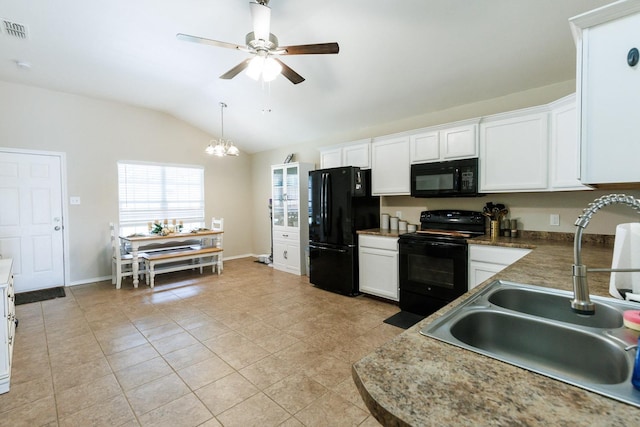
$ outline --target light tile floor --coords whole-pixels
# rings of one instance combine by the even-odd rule
[[[248,258],[228,261],[221,276],[188,272],[159,275],[154,290],[142,285],[136,290],[128,279],[118,291],[108,282],[69,287],[65,298],[17,306],[19,325],[16,335],[10,392],[0,396],[0,426],[253,426],[378,426],[361,399],[351,376],[351,364],[403,331],[382,321],[400,310],[397,306],[363,296],[349,298],[312,287],[307,278],[280,272]]]

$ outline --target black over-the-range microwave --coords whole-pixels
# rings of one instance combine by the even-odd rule
[[[439,162],[415,164],[411,164],[411,196],[416,197],[472,197],[479,196],[478,189],[478,159],[475,158]]]

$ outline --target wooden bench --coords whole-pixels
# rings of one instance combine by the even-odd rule
[[[191,247],[193,248],[176,249],[152,252],[145,252],[139,256],[145,261],[146,271],[146,282],[152,289],[154,286],[154,279],[156,274],[199,268],[201,273],[204,266],[212,266],[212,272],[217,271],[218,275],[221,273],[222,255],[223,249],[218,247]],[[185,263],[185,261],[190,261],[190,263]]]

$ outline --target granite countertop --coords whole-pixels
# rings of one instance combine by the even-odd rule
[[[611,399],[419,334],[419,330],[461,303],[496,279],[568,290],[572,289],[571,266],[573,262],[573,234],[552,236],[548,233],[525,233],[523,237],[491,239],[487,237],[470,239],[468,243],[512,247],[529,248],[533,251],[482,284],[388,342],[353,365],[352,375],[363,399],[374,416],[385,426],[505,425],[640,425],[640,409]],[[583,264],[592,267],[610,267],[612,254],[611,240],[600,236],[583,235]],[[608,296],[609,274],[592,272],[589,276],[590,294]]]

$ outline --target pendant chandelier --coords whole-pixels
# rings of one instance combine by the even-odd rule
[[[219,139],[215,139],[211,140],[208,146],[206,147],[205,152],[210,155],[214,155],[219,157],[230,156],[238,156],[239,152],[238,148],[233,144],[233,142],[224,138],[224,116],[223,114],[224,110],[227,106],[224,102],[220,102],[221,112],[221,136]]]

